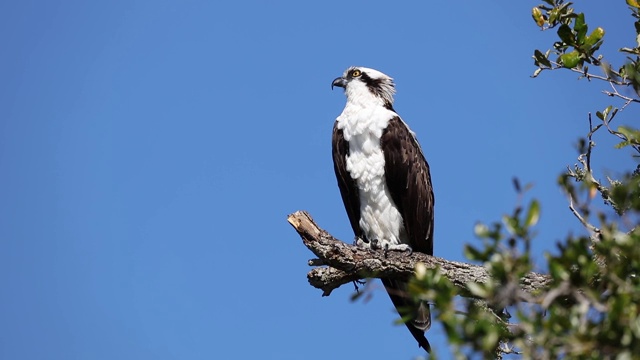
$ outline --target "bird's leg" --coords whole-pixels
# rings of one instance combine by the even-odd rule
[[[410,256],[413,251],[411,247],[407,244],[391,244],[391,242],[386,240],[382,240],[375,238],[370,240],[356,236],[354,240],[354,244],[359,247],[374,250],[383,249],[386,258],[389,251],[402,251],[400,252],[408,251]]]
[[[407,244],[390,244],[389,242],[385,242],[383,246],[384,256],[387,257],[389,251],[402,251],[400,252],[408,251],[409,255],[411,255],[413,251],[411,247]]]
[[[370,240],[366,238],[361,238],[357,236],[355,238],[355,245],[359,247],[359,248],[375,250],[379,248],[378,243],[379,245],[379,243],[378,239],[374,239]]]
[[[354,245],[355,245],[362,248],[369,248],[371,247],[370,243],[366,238],[362,238],[358,236],[355,236],[354,241]]]

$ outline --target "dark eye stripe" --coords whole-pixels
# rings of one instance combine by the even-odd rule
[[[363,72],[361,75],[361,81],[363,81],[372,93],[381,96],[383,91],[382,90],[381,85],[383,81],[382,79],[372,79],[368,74]],[[388,108],[392,110],[391,104],[388,104]]]

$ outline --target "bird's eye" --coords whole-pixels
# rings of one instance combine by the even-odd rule
[[[357,70],[353,70],[352,75],[352,77],[359,77],[361,75],[361,71],[356,69]]]

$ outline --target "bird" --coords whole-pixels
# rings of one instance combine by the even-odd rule
[[[332,87],[342,87],[347,99],[345,107],[334,123],[332,137],[332,154],[335,174],[340,192],[355,238],[355,245],[366,248],[383,250],[387,255],[389,251],[399,251],[403,254],[419,252],[433,256],[434,209],[434,197],[429,166],[414,133],[393,108],[395,85],[391,77],[375,69],[352,66],[332,82]],[[414,302],[407,294],[408,280],[382,278],[382,282],[398,312],[414,309],[411,318],[405,324],[420,346],[430,353],[430,345],[425,335],[431,324],[430,306],[424,301]]]

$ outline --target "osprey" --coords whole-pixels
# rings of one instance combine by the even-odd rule
[[[344,110],[337,118],[333,127],[332,146],[334,168],[343,202],[359,246],[387,251],[416,251],[433,255],[434,198],[428,165],[415,135],[393,109],[393,97],[395,90],[393,79],[377,70],[361,67],[351,67],[333,81],[331,85],[344,88],[347,100]],[[420,346],[430,352],[430,346],[423,332],[431,327],[430,309],[427,303],[415,304],[407,295],[407,282],[393,279],[381,279],[393,303],[398,310],[415,309],[412,318],[405,324]]]

